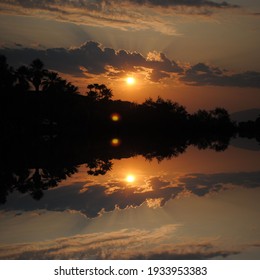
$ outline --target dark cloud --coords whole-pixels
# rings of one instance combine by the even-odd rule
[[[72,75],[78,77],[85,77],[89,75],[105,75],[111,78],[118,78],[124,76],[130,72],[144,72],[147,79],[156,82],[160,82],[163,78],[174,79],[178,79],[188,85],[195,86],[215,86],[238,87],[243,87],[260,88],[260,72],[248,71],[242,73],[232,74],[225,70],[202,63],[194,65],[185,70],[181,65],[170,59],[164,53],[151,52],[145,57],[141,54],[137,52],[129,52],[125,50],[117,50],[110,48],[102,47],[98,42],[89,41],[76,48],[53,48],[45,49],[25,48],[21,46],[14,48],[0,48],[0,53],[6,56],[9,64],[16,67],[25,64],[30,64],[33,59],[39,58],[43,61],[47,68],[63,73]]]
[[[161,79],[166,78],[170,78],[170,74],[166,72],[162,71],[153,70],[150,75],[151,80],[157,82],[159,82]]]
[[[79,183],[66,187],[56,188],[45,192],[44,197],[39,201],[32,201],[31,197],[26,195],[22,197],[17,194],[13,196],[11,195],[8,204],[4,204],[4,209],[19,209],[27,211],[38,209],[42,209],[58,211],[73,210],[78,211],[91,218],[97,217],[102,211],[109,212],[115,210],[116,207],[120,209],[125,209],[129,207],[136,207],[140,206],[148,199],[155,199],[160,198],[161,202],[160,203],[162,207],[166,202],[174,197],[184,189],[181,187],[172,187],[169,182],[167,182],[159,178],[147,180],[147,185],[148,191],[143,190],[145,189],[132,188],[127,187],[125,182],[113,182],[106,185],[94,184],[84,187],[84,183]]]
[[[231,8],[229,7],[235,8],[239,7],[238,5],[234,5],[230,4],[229,3],[224,1],[219,3],[214,1],[202,0],[162,0],[164,1],[156,0],[129,0],[129,2],[141,5],[150,5],[154,6],[171,7],[181,6],[198,7],[205,7],[224,8]]]
[[[232,251],[226,250],[217,250],[212,248],[211,250],[206,250],[204,249],[206,248],[208,249],[209,245],[197,246],[191,245],[191,246],[190,250],[180,250],[179,252],[178,248],[171,252],[171,251],[158,252],[154,253],[152,252],[144,254],[145,253],[135,255],[130,259],[147,260],[198,260],[219,259],[226,258],[231,255],[236,255],[241,253],[240,251],[230,250]],[[212,247],[214,246],[209,246]]]
[[[39,50],[30,48],[10,49],[11,48],[0,49],[0,53],[4,54],[8,59],[9,64],[16,66],[23,64],[29,64],[34,58],[40,58],[45,63],[46,67],[60,72],[77,76],[84,76],[84,68],[88,73],[97,75],[104,74],[109,75],[109,66],[119,73],[127,71],[135,71],[140,68],[150,69],[151,73],[150,74],[149,79],[156,81],[164,77],[168,77],[174,73],[181,73],[183,70],[177,63],[167,58],[164,54],[160,54],[160,60],[156,61],[147,59],[139,53],[135,52],[129,52],[122,50],[117,51],[111,48],[103,48],[96,42],[90,41],[77,48],[70,49],[60,48],[55,48],[43,50]]]
[[[189,85],[198,86],[216,86],[239,87],[245,87],[260,88],[260,72],[251,71],[247,71],[242,73],[234,74],[228,74],[227,70],[222,70],[216,67],[210,66],[203,63],[199,63],[190,67],[180,79],[182,81]]]
[[[179,182],[185,185],[188,190],[195,194],[199,196],[203,196],[209,193],[217,192],[226,188],[225,185],[231,184],[237,186],[241,186],[247,188],[253,188],[260,187],[260,172],[239,172],[237,173],[227,173],[205,174],[190,174],[181,178],[180,178]]]
[[[7,4],[20,6],[25,8],[38,9],[55,9],[52,7],[60,7],[61,11],[64,6],[68,6],[76,8],[95,10],[99,10],[105,6],[118,5],[124,3],[139,5],[144,5],[166,7],[186,6],[191,7],[200,7],[223,8],[236,8],[240,6],[231,4],[225,1],[221,2],[212,1],[208,0],[122,0],[124,1],[118,0],[113,0],[109,1],[105,0],[95,0],[97,1],[89,0],[77,0],[73,1],[65,0],[40,0],[36,1],[26,0],[5,0],[1,2]]]
[[[80,212],[86,216],[92,218],[96,217],[103,212],[109,212],[115,210],[116,208],[123,209],[130,207],[136,207],[140,206],[148,200],[152,206],[153,200],[157,201],[156,206],[164,206],[167,201],[175,198],[183,192],[188,191],[198,196],[202,196],[222,190],[228,189],[229,185],[240,186],[246,188],[255,188],[260,187],[260,172],[242,172],[238,173],[197,174],[188,174],[178,178],[175,182],[166,181],[161,177],[152,177],[147,179],[144,186],[137,186],[133,188],[129,188],[125,182],[121,181],[113,181],[103,185],[99,184],[89,183],[85,187],[83,182],[64,187],[55,188],[45,192],[44,197],[39,201],[35,201],[28,195],[21,195],[17,193],[10,195],[7,203],[3,206],[0,209],[13,210],[22,210],[29,211],[37,209],[44,209],[52,211],[65,211],[69,209]]]

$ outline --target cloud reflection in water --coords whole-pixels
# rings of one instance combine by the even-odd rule
[[[69,209],[80,212],[90,218],[94,218],[105,212],[109,212],[117,209],[126,209],[130,207],[138,207],[145,203],[150,207],[163,207],[167,201],[182,195],[193,194],[197,196],[202,196],[239,186],[245,188],[256,188],[260,186],[260,172],[240,172],[238,173],[229,173],[201,174],[197,173],[182,175],[171,180],[167,180],[163,177],[159,176],[155,176],[144,178],[143,183],[138,184],[134,182],[130,184],[124,180],[117,179],[103,183],[96,183],[92,181],[78,183],[52,189],[46,192],[43,198],[38,202],[33,201],[29,195],[20,195],[16,193],[10,196],[9,201],[4,205],[4,209],[9,210],[18,210],[31,211],[37,209],[44,209],[52,211],[64,211]]]

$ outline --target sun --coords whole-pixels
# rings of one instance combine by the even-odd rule
[[[126,81],[128,85],[132,85],[135,84],[136,81],[134,77],[128,77],[127,76]]]
[[[135,176],[131,175],[127,175],[126,180],[128,183],[133,183],[135,180]]]

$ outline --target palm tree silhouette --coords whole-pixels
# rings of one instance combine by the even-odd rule
[[[73,85],[73,84],[70,83],[72,82],[68,82],[66,85],[66,92],[70,94],[78,94],[79,92],[78,91],[78,87]]]
[[[44,75],[44,77],[42,83],[42,87],[43,91],[53,93],[63,93],[74,94],[78,93],[78,87],[74,86],[72,83],[68,82],[60,77],[58,74],[58,73],[50,71],[45,70]]]
[[[44,65],[42,61],[39,59],[34,59],[30,65],[28,74],[28,78],[31,83],[32,83],[35,88],[35,91],[38,92],[39,92],[40,88],[40,86],[42,83],[43,77],[45,76],[46,72],[45,68],[44,70]]]
[[[8,65],[6,59],[6,57],[2,55],[0,55],[0,88],[2,92],[0,93],[6,93],[5,91],[12,89],[16,80],[13,68]]]
[[[43,91],[52,91],[57,89],[57,85],[61,82],[61,79],[56,72],[49,71],[45,73],[45,76],[43,82],[42,80]]]
[[[27,79],[29,72],[29,71],[28,67],[24,66],[22,66],[18,68],[15,73],[18,81],[17,82],[16,87],[18,90],[23,92],[28,91],[29,87],[30,87],[29,83]]]

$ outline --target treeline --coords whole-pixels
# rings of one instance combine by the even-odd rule
[[[0,56],[0,73],[1,103],[1,130],[7,136],[38,137],[59,135],[69,137],[83,135],[90,137],[97,134],[115,134],[128,135],[135,134],[153,137],[161,137],[169,135],[178,135],[178,137],[188,137],[194,140],[207,137],[211,138],[230,137],[238,133],[242,136],[259,137],[259,118],[254,122],[237,124],[231,120],[227,110],[223,108],[216,108],[212,110],[199,110],[193,114],[188,113],[183,106],[175,102],[158,97],[155,101],[150,98],[141,104],[118,100],[112,100],[113,95],[112,90],[101,84],[89,84],[84,95],[80,95],[77,87],[63,79],[55,72],[47,70],[39,59],[35,59],[29,66],[22,65],[17,70],[9,66],[4,56]]]

